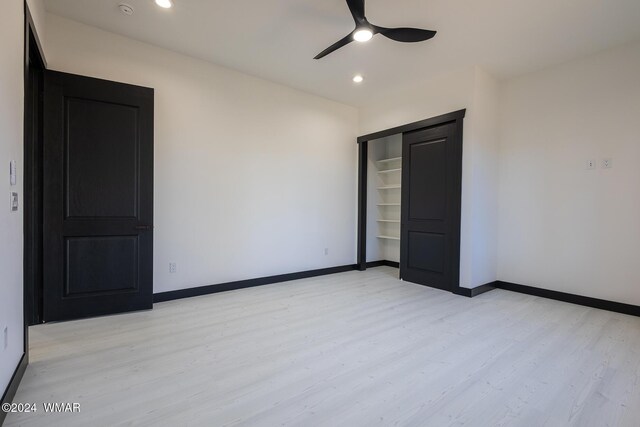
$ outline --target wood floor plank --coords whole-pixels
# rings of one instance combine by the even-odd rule
[[[382,267],[360,272],[350,272],[158,304],[150,311],[31,327],[31,362],[14,401],[19,402],[80,402],[80,414],[8,414],[6,426],[41,426],[191,425],[222,426],[432,426],[455,425],[494,426],[636,426],[640,415],[640,318],[498,290],[471,299],[397,280],[397,269]]]

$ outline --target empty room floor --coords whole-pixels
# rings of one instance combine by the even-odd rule
[[[489,426],[637,426],[640,415],[640,318],[499,290],[495,290],[472,299],[397,280],[397,269],[382,267],[156,304],[152,311],[31,327],[31,361],[14,401],[39,404],[37,414],[9,414],[5,425],[42,426],[186,425],[305,426],[435,426],[458,425]],[[45,402],[81,403],[81,413],[44,414],[41,404]]]

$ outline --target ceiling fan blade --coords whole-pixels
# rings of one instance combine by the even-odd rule
[[[346,0],[347,3],[353,17],[357,24],[362,22],[365,18],[365,0]]]
[[[381,34],[390,39],[400,42],[406,42],[408,43],[425,41],[432,38],[436,35],[436,31],[412,28],[387,28],[374,26],[375,32]]]
[[[353,32],[348,35],[339,41],[335,43],[317,55],[314,59],[320,59],[335,51],[354,41],[353,36]]]

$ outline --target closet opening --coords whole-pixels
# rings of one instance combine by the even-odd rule
[[[359,137],[358,240],[358,269],[363,270],[371,267],[388,266],[399,268],[398,275],[400,279],[452,292],[459,292],[461,203],[462,187],[462,144],[463,122],[466,110],[461,110],[448,114]]]

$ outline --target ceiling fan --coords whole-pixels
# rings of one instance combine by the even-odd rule
[[[318,54],[314,59],[320,59],[354,41],[364,42],[370,40],[375,34],[381,34],[390,39],[395,41],[408,43],[425,41],[435,36],[437,32],[428,30],[411,28],[386,28],[377,26],[370,23],[365,16],[365,0],[346,0],[348,6],[355,22],[356,28],[350,34]]]

